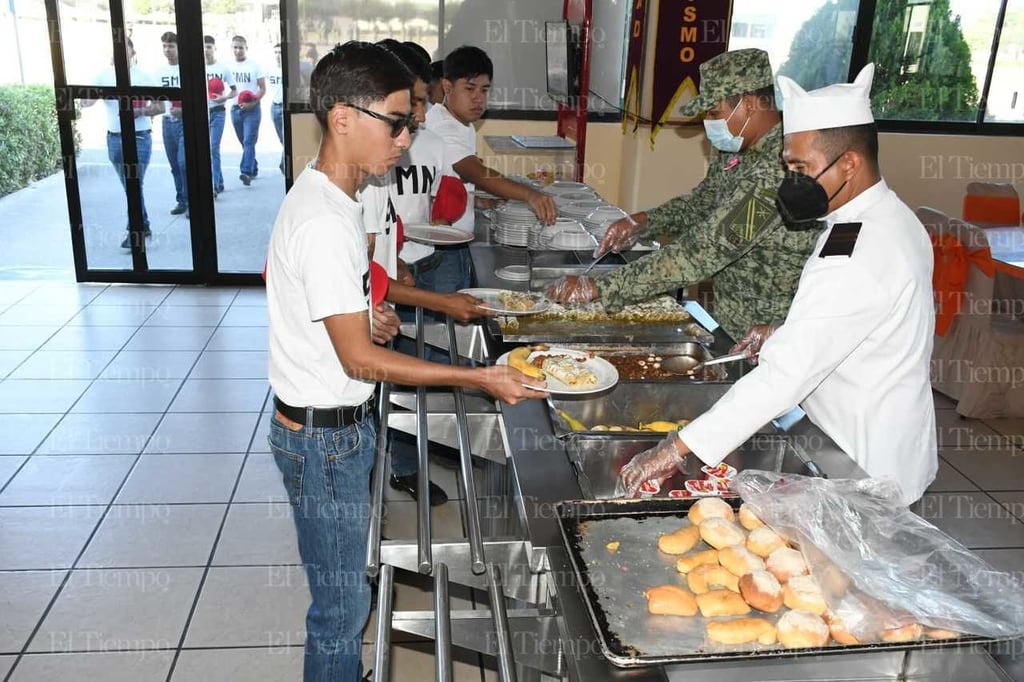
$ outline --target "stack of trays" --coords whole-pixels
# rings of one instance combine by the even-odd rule
[[[606,202],[598,199],[590,199],[592,200],[575,201],[559,207],[559,216],[581,221],[589,216],[592,212],[598,208],[609,206]]]
[[[529,243],[531,227],[537,224],[537,219],[532,210],[525,202],[517,201],[508,201],[494,210],[493,219],[494,241],[502,245],[526,247]]]

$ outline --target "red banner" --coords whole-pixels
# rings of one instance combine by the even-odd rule
[[[641,118],[643,72],[646,35],[646,23],[648,0],[633,0],[633,8],[629,18],[629,38],[626,57],[626,86],[622,127],[624,132],[631,117],[633,121],[633,133],[639,126]]]
[[[677,112],[681,105],[696,96],[699,86],[699,65],[726,50],[729,31],[731,2],[727,0],[659,0],[653,78],[651,145],[664,123],[674,120],[684,120]]]

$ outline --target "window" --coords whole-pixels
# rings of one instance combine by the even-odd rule
[[[1024,123],[1024,0],[1009,0],[1006,12],[988,94],[985,121],[996,122]]]

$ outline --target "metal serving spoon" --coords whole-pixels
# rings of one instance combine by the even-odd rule
[[[678,375],[692,375],[705,367],[748,359],[750,354],[745,350],[739,352],[725,355],[703,362],[698,361],[696,357],[683,355],[666,358],[661,362],[661,368],[670,373]]]

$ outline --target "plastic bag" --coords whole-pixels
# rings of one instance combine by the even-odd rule
[[[810,571],[820,585],[830,609],[860,642],[876,641],[882,631],[917,623],[926,627],[994,638],[1014,637],[1024,633],[1024,585],[1011,574],[994,570],[989,564],[900,503],[900,493],[894,481],[884,479],[832,480],[752,470],[740,472],[732,487],[764,522],[800,547]]]

